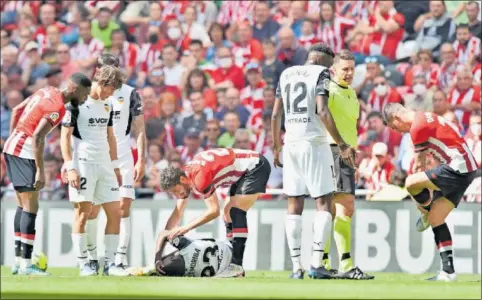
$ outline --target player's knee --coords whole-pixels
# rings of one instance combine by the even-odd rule
[[[288,214],[293,215],[302,215],[303,210],[304,206],[304,201],[303,197],[298,197],[294,198],[290,198],[288,202]]]
[[[326,211],[331,212],[332,210],[332,208],[333,194],[330,194],[326,195],[316,198],[317,210],[320,211]]]
[[[75,221],[80,227],[84,227],[86,224],[89,216],[89,212],[81,209],[80,208],[75,210]]]
[[[39,206],[38,204],[38,200],[36,199],[32,199],[29,194],[27,198],[26,196],[23,200],[22,198],[22,204],[23,210],[27,212],[36,214],[38,211]]]
[[[132,199],[121,198],[120,205],[121,214],[122,218],[126,218],[130,216],[131,200]]]
[[[431,227],[436,227],[445,223],[445,218],[441,216],[437,213],[434,211],[430,211],[427,217],[427,220]]]

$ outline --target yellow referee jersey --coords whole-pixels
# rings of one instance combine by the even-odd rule
[[[333,81],[330,81],[329,90],[329,109],[334,119],[337,128],[344,141],[353,147],[357,148],[357,122],[359,115],[360,105],[355,90],[351,87],[345,87],[340,85]],[[335,143],[334,139],[328,134],[329,143]]]

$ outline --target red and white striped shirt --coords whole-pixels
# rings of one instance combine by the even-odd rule
[[[461,65],[457,62],[455,62],[449,66],[441,66],[438,73],[437,77],[438,85],[440,89],[444,90],[452,85],[456,78],[456,74],[457,70]]]
[[[452,106],[464,104],[468,104],[472,102],[480,102],[480,93],[481,91],[479,86],[474,86],[464,91],[461,91],[455,87],[455,88],[451,90],[448,96],[448,101]],[[460,123],[466,128],[469,126],[469,121],[471,113],[470,111],[466,111],[458,109],[455,110],[455,114]]]
[[[426,81],[428,83],[427,87],[437,86],[438,84],[438,77],[440,69],[439,65],[435,63],[431,63],[430,70],[426,71],[423,70],[421,66],[417,64],[407,71],[405,77],[405,85],[408,86],[412,86],[414,78],[421,75],[425,75]]]
[[[261,109],[254,109],[251,113],[247,121],[246,127],[252,131],[255,132],[257,132],[263,128],[263,118],[262,120],[263,114],[263,110]]]
[[[158,43],[158,44],[145,43],[141,49],[140,60],[140,67],[141,71],[145,72],[149,72],[151,71],[153,67],[155,62],[158,61],[162,51],[162,45]]]
[[[321,24],[318,29],[317,36],[322,42],[328,44],[333,50],[336,53],[343,49],[345,44],[344,39],[346,35],[346,31],[354,27],[355,25],[355,20],[336,15],[331,23]]]
[[[382,97],[378,95],[377,94],[374,89],[371,92],[368,101],[369,106],[370,104],[371,110],[369,111],[377,111],[381,112],[384,106],[388,103],[400,103],[401,101],[401,97],[396,90],[392,87],[388,87],[388,91],[386,96]]]
[[[181,160],[185,163],[186,163],[192,160],[195,156],[196,155],[200,153],[205,150],[202,147],[198,148],[195,153],[190,153],[188,147],[183,145],[179,145],[181,146],[177,146],[176,149],[179,153],[181,156]]]
[[[38,27],[34,35],[34,37],[37,41],[39,45],[42,49],[48,48],[48,41],[46,36],[47,32],[47,27],[49,26],[41,26],[39,27]],[[55,25],[59,30],[62,34],[66,27],[65,24],[59,22],[55,22],[55,23],[51,25]]]
[[[254,169],[260,160],[260,154],[250,150],[230,149],[220,148],[204,151],[198,154],[185,166],[184,170],[191,183],[191,188],[194,193],[208,197],[212,195],[218,187],[228,187],[236,182],[248,171]]]
[[[71,47],[71,52],[72,60],[75,61],[79,60],[83,60],[94,57],[99,57],[104,50],[104,46],[103,42],[96,38],[92,38],[88,41],[83,41],[81,38],[79,41],[72,49]]]
[[[238,22],[247,20],[251,22],[253,17],[252,14],[256,1],[250,1],[243,0],[239,1],[223,1],[216,21],[224,25],[232,23],[236,23]]]
[[[481,55],[481,41],[479,38],[472,36],[468,42],[467,46],[461,45],[457,39],[453,44],[454,49],[456,50],[458,62],[461,64],[466,64],[471,56],[477,56]]]
[[[267,84],[263,81],[259,81],[255,88],[253,88],[249,85],[242,89],[240,93],[240,99],[242,104],[252,113],[255,109],[259,109],[263,110],[264,104],[263,92],[266,85]]]
[[[306,36],[302,35],[298,40],[299,44],[307,50],[314,44],[319,43],[321,40],[313,34]]]
[[[482,72],[481,67],[482,67],[481,63],[477,63],[473,68],[472,70],[473,76],[473,78],[475,82],[480,84],[482,81]]]
[[[124,41],[123,47],[121,52],[119,56],[120,66],[122,68],[130,67],[135,69],[138,62],[140,50],[138,46],[132,43],[130,43],[126,41]]]
[[[431,155],[441,163],[447,165],[457,172],[464,173],[468,173],[477,170],[477,164],[473,155],[465,141],[458,132],[456,127],[450,122],[448,122],[442,117],[430,112],[417,112],[413,123],[410,129],[410,135],[414,145],[416,152],[427,150]]]

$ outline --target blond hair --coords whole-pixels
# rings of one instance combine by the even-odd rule
[[[104,65],[96,71],[96,73],[94,79],[100,86],[113,86],[116,90],[120,88],[122,85],[124,80],[124,76],[120,69],[114,66],[110,65]]]

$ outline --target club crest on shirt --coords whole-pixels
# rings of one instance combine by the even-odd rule
[[[118,103],[123,104],[124,100],[124,98],[122,97],[120,97],[117,99]]]
[[[51,120],[55,122],[57,121],[59,117],[59,113],[58,112],[55,112],[51,113],[49,117],[50,117]]]
[[[323,86],[325,90],[329,90],[330,79],[327,78],[323,80]]]
[[[108,104],[104,104],[104,108],[107,113],[108,111],[109,113],[110,109]]]

